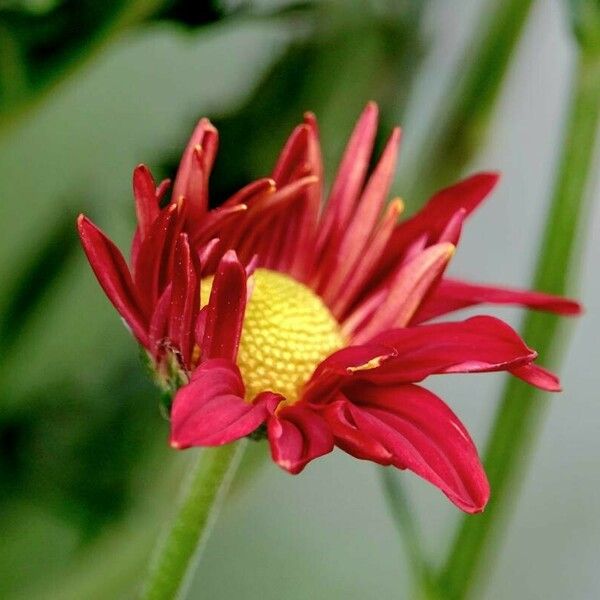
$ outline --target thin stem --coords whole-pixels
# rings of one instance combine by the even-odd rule
[[[466,598],[480,576],[496,535],[500,530],[499,524],[506,516],[508,496],[514,497],[519,478],[525,467],[529,449],[541,424],[547,403],[534,389],[513,379],[506,385],[502,402],[499,408],[485,454],[485,462],[493,493],[485,513],[475,518],[470,517],[463,520],[450,551],[449,558],[440,576],[440,584],[452,600]],[[563,295],[569,286],[571,275],[577,268],[582,230],[586,223],[584,199],[597,136],[600,110],[600,57],[591,53],[580,52],[553,199],[540,252],[534,283],[535,288]],[[542,363],[557,363],[565,345],[559,334],[559,317],[530,312],[524,321],[523,335],[527,342],[539,351]]]
[[[405,179],[408,183],[407,196],[423,201],[432,192],[451,183],[473,157],[485,136],[494,107],[498,98],[513,54],[520,39],[532,6],[532,0],[498,0],[486,11],[480,26],[476,28],[477,34],[467,49],[464,59],[460,63],[450,91],[442,103],[429,129],[429,134],[418,154],[418,163],[408,166]]]
[[[425,553],[421,543],[421,536],[417,526],[415,517],[411,509],[409,500],[403,488],[400,478],[402,474],[389,467],[379,469],[383,489],[387,504],[398,530],[403,540],[414,578],[415,591],[419,598],[430,600],[440,597],[434,588],[435,583],[432,570],[425,558]]]
[[[141,595],[142,600],[169,600],[182,597],[193,573],[194,567],[209,536],[221,506],[229,488],[247,443],[246,439],[216,448],[207,448],[201,451],[196,465],[183,485],[181,502],[174,520],[165,536],[159,544]]]

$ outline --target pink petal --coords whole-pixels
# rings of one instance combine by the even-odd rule
[[[389,291],[385,299],[374,314],[373,318],[354,336],[355,343],[361,343],[380,332],[381,330],[392,327],[403,327],[409,322],[422,300],[429,291],[430,287],[440,276],[454,252],[455,247],[449,243],[440,243],[426,249],[409,262],[400,268],[390,284]]]
[[[336,265],[327,281],[323,290],[323,297],[328,304],[332,303],[340,294],[348,277],[367,248],[388,195],[394,175],[400,140],[400,131],[397,127],[393,132],[383,153],[373,173],[369,179],[347,228],[343,234],[335,257]]]
[[[149,344],[147,329],[147,322],[138,293],[135,288],[127,265],[122,255],[116,246],[105,236],[103,232],[84,216],[80,215],[77,221],[77,225],[80,239],[89,262],[100,284],[108,298],[130,328],[133,334],[142,345],[148,348]]]
[[[413,318],[413,323],[419,323],[456,310],[483,303],[519,305],[534,309],[565,315],[579,315],[582,311],[581,305],[574,300],[546,293],[477,284],[448,278],[444,278],[424,304],[419,309]]]
[[[333,184],[320,228],[320,237],[318,243],[319,254],[324,251],[326,245],[339,243],[339,237],[349,220],[357,200],[367,172],[377,129],[378,115],[378,109],[376,103],[370,102],[363,111],[347,145],[337,176]]]
[[[531,363],[512,369],[511,368],[511,373],[515,376],[532,385],[546,391],[555,392],[561,391],[560,379],[553,373],[537,365]]]
[[[397,198],[389,204],[385,214],[378,224],[371,239],[363,252],[345,284],[340,290],[338,296],[334,301],[331,309],[340,321],[349,319],[352,315],[347,314],[347,309],[358,303],[358,311],[366,301],[371,288],[368,284],[372,279],[377,270],[387,243],[400,215],[404,209],[404,204]],[[353,325],[349,325],[349,332],[354,330]]]
[[[189,384],[181,388],[175,396],[171,413],[171,446],[181,449],[193,446],[219,446],[238,439],[251,433],[264,422],[280,400],[275,394],[260,394],[252,404],[244,400],[244,386],[237,366],[225,359],[214,359],[202,363],[195,371]]]
[[[489,498],[489,485],[475,447],[467,431],[457,417],[444,402],[432,393],[418,386],[406,385],[391,387],[380,387],[369,385],[355,385],[344,390],[348,400],[346,407],[348,414],[344,427],[333,426],[336,433],[336,444],[350,451],[357,445],[357,456],[412,471],[444,492],[452,502],[465,512],[474,513],[482,511]],[[329,421],[337,420],[337,415],[330,410],[327,415]],[[381,446],[388,452],[387,456],[382,453]],[[366,439],[361,446],[361,436]]]
[[[223,358],[233,361],[236,357],[241,335],[246,303],[246,272],[233,250],[229,250],[222,258],[215,274],[207,309],[206,324],[202,345],[203,358]]]
[[[299,473],[311,460],[331,452],[333,448],[333,437],[325,420],[318,414],[300,404],[296,404],[279,410],[268,421],[268,435],[273,459],[280,467],[293,474]]]

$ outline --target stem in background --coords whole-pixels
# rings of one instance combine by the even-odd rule
[[[431,192],[447,185],[458,176],[475,153],[488,128],[491,114],[502,87],[503,80],[533,4],[532,0],[497,0],[486,14],[478,34],[470,46],[464,64],[460,64],[454,94],[449,94],[449,101],[443,103],[431,127],[433,132],[418,155],[419,159],[415,166],[410,168],[403,180],[408,181],[409,195],[422,202]],[[424,582],[425,591],[433,589],[428,582],[433,580],[422,567],[427,564],[419,544],[415,544],[416,534],[406,506],[398,506],[397,502],[404,503],[408,500],[404,498],[398,501],[392,487],[394,474],[383,473],[382,477],[384,492],[399,529],[406,540],[407,549],[419,578]]]
[[[414,579],[415,596],[424,600],[434,600],[440,597],[436,589],[432,570],[425,558],[425,553],[422,547],[420,533],[418,529],[415,517],[410,508],[410,504],[401,483],[400,478],[404,475],[393,468],[385,467],[379,469],[383,490],[388,507],[395,522],[399,533],[404,543]]]
[[[523,471],[529,449],[539,428],[547,404],[534,389],[512,378],[506,386],[485,454],[485,464],[493,492],[485,513],[479,516],[464,518],[453,543],[448,560],[440,575],[440,584],[451,600],[459,600],[467,597],[479,577],[506,512],[508,496],[514,496],[519,476]],[[533,288],[564,295],[568,286],[571,272],[577,268],[581,234],[586,222],[584,201],[598,129],[600,109],[600,57],[599,53],[580,51],[553,198],[539,255],[539,259]],[[559,317],[538,313],[529,313],[524,321],[523,338],[540,352],[541,363],[557,363],[565,344],[559,335]]]
[[[164,538],[160,540],[141,596],[142,600],[171,600],[182,596],[193,573],[194,567],[208,538],[248,441],[244,439],[237,442],[214,448],[206,448],[201,451],[196,465],[183,485],[181,502],[174,520]]]
[[[422,201],[435,191],[447,185],[459,175],[472,158],[485,137],[492,112],[497,100],[514,51],[521,36],[532,6],[532,0],[498,0],[486,11],[476,37],[470,45],[463,60],[459,64],[453,89],[441,106],[430,127],[431,135],[427,136],[424,146],[418,154],[418,162],[410,168],[407,196]]]

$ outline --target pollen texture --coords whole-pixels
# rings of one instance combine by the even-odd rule
[[[246,387],[246,398],[249,402],[260,392],[269,390],[285,396],[289,404],[296,401],[301,388],[311,376],[316,366],[331,353],[345,345],[338,323],[320,298],[306,286],[283,274],[265,269],[257,269],[253,276],[254,286],[246,310],[237,361]],[[202,306],[208,303],[212,278],[206,278],[201,285]]]

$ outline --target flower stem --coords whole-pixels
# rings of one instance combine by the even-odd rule
[[[182,596],[193,573],[193,569],[211,530],[230,485],[247,443],[245,439],[225,446],[202,449],[196,464],[182,488],[182,498],[174,520],[164,538],[160,540],[141,595],[142,600],[170,600]]]
[[[415,596],[424,600],[435,600],[441,597],[435,586],[434,574],[431,566],[425,558],[425,553],[421,543],[421,535],[407,496],[400,480],[403,474],[389,467],[379,468],[384,493],[388,507],[395,522],[399,533],[403,540],[414,578]]]
[[[525,26],[533,4],[533,0],[496,0],[485,12],[475,37],[466,52],[463,60],[459,63],[453,85],[432,122],[427,138],[417,155],[417,163],[405,166],[408,184],[407,196],[423,200],[433,192],[449,184],[460,174],[485,139],[489,123],[513,55]]]
[[[514,497],[519,475],[523,472],[529,449],[540,426],[547,404],[534,389],[512,378],[505,388],[485,454],[485,463],[493,493],[485,513],[481,516],[464,518],[452,545],[447,562],[440,575],[440,585],[451,600],[465,599],[481,575],[482,568],[500,529],[499,524],[506,515],[508,496]],[[582,50],[579,56],[553,198],[539,255],[539,259],[533,287],[557,294],[564,294],[569,286],[571,275],[577,268],[582,229],[586,224],[584,200],[597,136],[600,110],[600,55]],[[529,313],[522,329],[524,340],[539,351],[542,363],[557,363],[565,342],[561,340],[558,317],[539,313]]]

